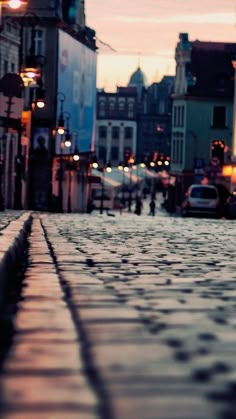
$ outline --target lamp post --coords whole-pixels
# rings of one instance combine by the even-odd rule
[[[72,186],[72,174],[77,168],[78,163],[80,158],[79,153],[77,149],[75,149],[74,153],[72,153],[69,155],[67,167],[68,173],[68,191],[67,208],[67,212],[70,213],[72,212],[72,190],[71,192]]]
[[[129,194],[128,207],[128,211],[131,212],[132,200],[132,173],[134,161],[133,157],[132,159],[129,160],[128,168],[129,174]]]
[[[0,3],[0,28],[2,25],[2,9],[4,6],[9,8],[10,9],[15,10],[20,9],[23,5],[27,5],[27,1],[15,0],[1,0]]]
[[[122,179],[121,196],[121,212],[122,210],[125,206],[125,171],[127,170],[124,170],[129,168],[125,166],[124,163],[120,162],[118,166],[118,170],[122,171]]]
[[[71,115],[70,113],[65,111],[62,115],[65,116],[66,120],[65,132],[65,147],[67,148],[71,148],[72,142],[71,143],[72,137],[70,132],[69,121],[71,117]]]
[[[65,123],[63,115],[64,102],[66,97],[64,93],[60,92],[59,91],[57,95],[59,102],[60,100],[60,112],[57,125],[57,131],[59,135],[63,135],[65,131]]]
[[[103,165],[102,170],[103,175],[102,178],[102,188],[101,193],[100,210],[100,214],[103,214],[104,206],[104,200],[105,184],[105,174],[106,172],[110,173],[112,170],[110,163],[106,163],[108,164]]]
[[[59,169],[58,190],[58,198],[59,202],[58,209],[61,214],[63,211],[63,184],[62,186],[63,180],[63,144],[62,135],[63,137],[65,131],[65,127],[63,113],[63,109],[65,98],[65,97],[64,93],[58,92],[58,98],[60,102],[60,112],[57,125],[57,133],[59,134],[60,142],[60,152]]]

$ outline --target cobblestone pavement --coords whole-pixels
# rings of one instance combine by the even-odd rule
[[[35,214],[29,241],[29,264],[15,325],[16,333],[10,354],[5,364],[1,387],[3,419],[226,419],[236,419],[236,277],[235,242],[236,221],[172,217],[160,212],[153,218],[144,213],[141,217],[127,213],[110,217],[105,214],[80,215],[74,214]]]
[[[20,215],[24,212],[22,211],[6,210],[4,211],[0,211],[0,230],[2,230],[6,228],[10,223],[11,222],[15,220],[20,217]]]

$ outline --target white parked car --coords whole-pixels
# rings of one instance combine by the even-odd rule
[[[182,204],[182,216],[195,215],[218,216],[219,214],[219,209],[220,199],[218,190],[215,186],[211,185],[207,185],[193,184],[187,189],[186,196]]]

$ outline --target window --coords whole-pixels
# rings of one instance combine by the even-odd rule
[[[119,134],[120,130],[119,127],[115,126],[113,127],[112,128],[112,138],[115,139],[119,139]]]
[[[15,63],[11,63],[11,72],[14,73],[15,73]]]
[[[120,100],[119,103],[119,111],[122,112],[124,111],[125,106],[125,102],[122,100]]]
[[[8,61],[6,60],[4,60],[4,72],[5,74],[8,73]]]
[[[164,100],[160,100],[159,103],[159,114],[164,114],[165,112],[165,104]]]
[[[35,33],[35,54],[36,56],[41,55],[43,55],[43,31],[41,30],[36,30]]]
[[[33,45],[34,49],[34,53],[36,56],[41,55],[42,57],[44,51],[43,50],[43,31],[38,29],[35,30],[35,34],[33,34],[33,30],[32,28],[28,28],[26,35],[26,44],[28,48],[28,50],[29,52],[32,46],[32,42],[34,42]],[[34,40],[31,38],[34,37]]]
[[[107,161],[106,160],[106,148],[103,146],[99,146],[98,153],[98,160],[102,161],[103,162]]]
[[[119,155],[119,151],[118,147],[113,146],[111,149],[111,160],[118,160]]]
[[[133,135],[133,131],[132,127],[125,127],[124,134],[125,139],[131,139]]]
[[[225,106],[215,106],[213,109],[213,125],[212,123],[213,128],[221,129],[226,127],[226,110]]]
[[[173,141],[172,158],[172,162],[176,164],[182,164],[183,162],[183,134],[177,132],[173,134]]]
[[[134,116],[134,102],[133,100],[129,100],[128,103],[128,118],[133,118]]]
[[[173,113],[173,126],[178,127],[183,127],[184,125],[184,105],[179,106],[178,104],[178,106],[174,106]]]
[[[106,139],[107,137],[107,127],[105,126],[99,126],[99,138],[102,139]]]
[[[192,188],[190,195],[190,196],[194,198],[205,199],[217,199],[217,191],[213,188],[208,188],[204,186],[200,186]]]
[[[105,115],[105,102],[104,100],[100,100],[99,103],[99,115],[100,117],[104,117]]]
[[[109,103],[109,109],[110,113],[113,113],[115,110],[115,101],[114,100],[110,100]]]

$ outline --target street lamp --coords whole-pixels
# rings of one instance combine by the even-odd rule
[[[65,98],[65,94],[59,91],[57,95],[60,102],[60,112],[57,125],[57,131],[59,135],[63,135],[65,131],[65,123],[63,115],[63,110]]]
[[[128,211],[131,212],[132,200],[132,172],[134,163],[134,159],[131,157],[129,160],[128,165],[124,167],[124,171],[128,171],[129,173],[129,194],[128,207]]]
[[[27,1],[15,0],[1,0],[0,3],[0,28],[2,25],[2,9],[4,6],[9,8],[13,10],[15,10],[20,9],[23,5],[27,5]]]
[[[67,212],[70,213],[72,212],[71,197],[72,177],[72,173],[74,170],[75,172],[78,167],[78,163],[80,159],[79,152],[77,145],[76,145],[73,154],[72,151],[68,157],[67,169],[68,171],[68,193],[67,208]]]
[[[70,113],[65,111],[64,113],[63,111],[63,117],[64,115],[66,119],[65,134],[65,147],[70,148],[72,144],[71,139],[72,141],[72,139],[69,127],[69,121],[71,117],[71,115]]]
[[[59,207],[58,209],[62,214],[63,210],[63,184],[62,186],[63,180],[63,145],[64,145],[62,137],[64,135],[65,131],[65,123],[63,113],[63,109],[65,98],[65,97],[64,93],[58,92],[57,96],[60,102],[60,112],[58,120],[57,129],[57,133],[59,134],[60,142],[60,153],[59,170],[58,189]]]
[[[78,136],[78,132],[76,131],[71,132],[74,146],[74,150],[73,159],[75,162],[79,160],[80,156],[79,155],[79,151]]]
[[[121,196],[121,211],[125,206],[125,172],[127,168],[128,167],[124,166],[124,163],[120,162],[118,166],[118,170],[121,171],[122,171],[122,179]]]

